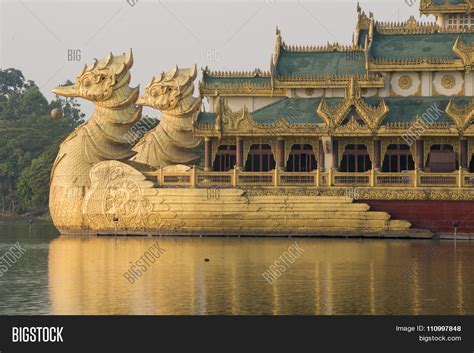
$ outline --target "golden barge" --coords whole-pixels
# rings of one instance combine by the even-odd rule
[[[269,71],[239,72],[216,72],[204,68],[197,98],[193,96],[197,68],[175,69],[153,78],[140,98],[138,88],[129,87],[133,57],[131,52],[118,56],[110,55],[85,67],[73,85],[53,89],[58,95],[79,97],[93,101],[97,107],[94,115],[67,138],[62,145],[52,171],[50,209],[55,226],[64,234],[182,235],[207,236],[356,236],[429,238],[452,233],[469,236],[474,235],[474,72],[474,13],[469,1],[451,5],[421,0],[421,13],[436,15],[435,23],[420,23],[413,17],[404,23],[390,24],[378,22],[359,8],[356,32],[350,45],[329,44],[325,46],[298,47],[285,44],[278,29]],[[138,132],[142,106],[149,106],[162,111],[161,122],[134,145],[130,145],[130,134]],[[195,151],[204,145],[203,165],[197,165]]]

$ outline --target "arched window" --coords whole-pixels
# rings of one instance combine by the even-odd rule
[[[372,168],[372,164],[366,146],[362,144],[350,144],[345,147],[345,150],[343,156],[340,167],[340,172],[366,172]]]
[[[291,147],[291,151],[287,162],[287,166],[286,170],[289,172],[309,172],[314,170],[317,168],[317,164],[312,145],[308,144],[296,144]]]
[[[453,172],[458,168],[458,164],[454,150],[451,145],[443,144],[437,144],[431,146],[428,158],[426,171],[431,172],[441,172],[439,173],[448,172]]]
[[[400,172],[410,170],[415,170],[415,165],[414,160],[410,150],[409,146],[405,144],[392,144],[388,146],[388,148],[384,160],[382,168],[382,172]]]
[[[246,171],[259,172],[266,172],[275,169],[275,160],[273,154],[271,150],[271,146],[267,144],[256,144],[251,146],[246,162],[245,169]]]
[[[218,147],[218,148],[215,160],[214,159],[213,170],[216,171],[228,171],[231,169],[233,169],[236,163],[236,145],[222,145]]]
[[[469,167],[469,171],[470,173],[474,173],[474,154],[473,156],[472,154],[470,163]]]

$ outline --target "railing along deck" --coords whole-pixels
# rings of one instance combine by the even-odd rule
[[[276,187],[381,187],[442,187],[465,188],[474,188],[474,173],[469,173],[463,170],[456,171],[452,173],[433,173],[414,171],[395,173],[386,173],[372,170],[364,173],[348,173],[330,170],[326,172],[315,171],[298,173],[292,172],[285,172],[277,169],[269,172],[247,172],[234,169],[227,172],[208,172],[195,168],[185,172],[168,172],[162,169],[145,174],[159,186],[164,187],[251,187],[258,186],[267,187],[271,186]]]

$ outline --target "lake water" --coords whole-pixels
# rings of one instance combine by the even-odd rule
[[[474,243],[467,241],[456,242],[428,240],[291,239],[223,238],[164,238],[61,237],[50,223],[36,220],[31,226],[24,219],[0,218],[0,257],[17,241],[27,252],[0,279],[0,314],[310,314],[474,314]],[[295,241],[304,252],[270,285],[262,275]],[[164,251],[132,285],[123,275],[156,242]]]

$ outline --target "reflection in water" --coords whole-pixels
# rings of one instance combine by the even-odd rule
[[[460,241],[455,249],[452,242],[384,240],[297,239],[298,244],[305,251],[272,286],[261,275],[296,240],[292,239],[183,238],[84,238],[63,236],[52,241],[49,250],[49,276],[50,310],[52,314],[474,314],[474,269],[470,264],[474,254],[474,244]],[[122,275],[157,241],[166,251],[134,284],[130,284]]]

